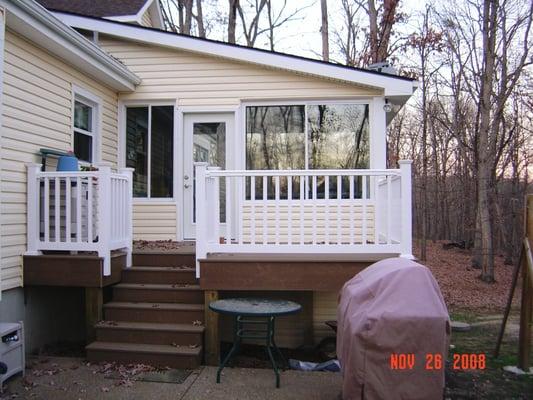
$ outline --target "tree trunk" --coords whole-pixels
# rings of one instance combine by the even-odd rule
[[[231,43],[236,43],[236,35],[235,37],[236,27],[237,9],[239,5],[239,0],[229,0],[229,7],[228,30],[228,42]]]
[[[203,16],[202,4],[202,0],[196,0],[197,12],[196,19],[198,27],[198,36],[205,39],[206,35],[204,23]]]
[[[321,28],[322,44],[322,56],[324,61],[329,61],[329,38],[328,23],[327,0],[321,0],[321,4],[322,24]]]

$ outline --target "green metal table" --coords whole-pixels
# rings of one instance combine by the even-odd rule
[[[243,339],[265,339],[266,351],[271,362],[276,378],[276,387],[280,388],[280,377],[278,368],[273,353],[273,349],[279,357],[284,365],[287,366],[287,362],[276,344],[274,339],[275,329],[275,320],[277,317],[296,313],[301,310],[301,305],[295,302],[283,300],[278,300],[259,298],[233,298],[218,300],[210,303],[209,307],[212,311],[223,314],[231,315],[234,319],[234,337],[233,346],[220,365],[217,371],[217,383],[220,383],[221,372],[233,356],[235,356],[239,350]]]

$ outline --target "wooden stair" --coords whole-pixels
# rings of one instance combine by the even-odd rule
[[[114,286],[112,300],[103,306],[104,320],[95,325],[96,341],[86,347],[88,361],[114,361],[122,363],[143,363],[156,366],[188,369],[198,367],[202,361],[204,326],[204,295],[197,282],[194,267],[194,254],[144,253],[134,255],[132,268],[123,270],[121,283]]]

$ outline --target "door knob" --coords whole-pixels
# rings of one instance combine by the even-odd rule
[[[188,184],[184,184],[184,188],[188,188],[191,186]]]
[[[188,180],[189,178],[189,176],[188,175],[184,175],[184,180]]]

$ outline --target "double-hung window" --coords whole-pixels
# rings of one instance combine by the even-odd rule
[[[133,181],[133,191],[134,197],[143,198],[173,198],[173,143],[174,121],[174,105],[148,105],[146,106],[127,106],[126,111],[126,166],[134,168]]]
[[[73,117],[73,147],[74,153],[79,160],[83,162],[92,163],[97,161],[98,131],[98,120],[99,106],[98,99],[87,94],[82,94],[75,92],[74,98]]]

